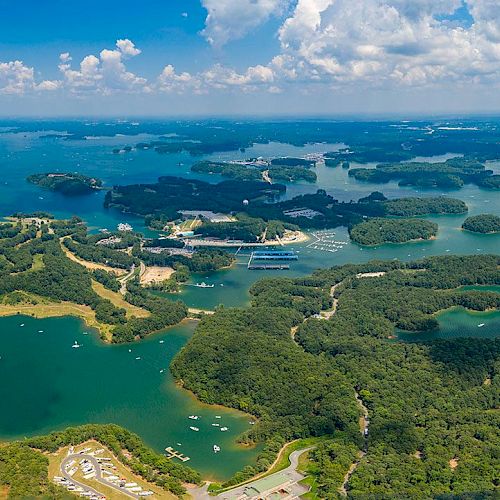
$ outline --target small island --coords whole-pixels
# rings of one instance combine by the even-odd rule
[[[361,245],[369,246],[387,243],[403,243],[413,241],[428,240],[436,236],[438,228],[437,224],[421,219],[394,219],[374,218],[353,226],[349,230],[350,237],[355,242]]]
[[[496,215],[492,214],[479,214],[481,215],[472,216],[467,218],[462,225],[462,229],[473,232],[478,233],[487,234],[491,234],[500,233],[500,217]]]
[[[59,173],[47,173],[35,174],[28,176],[27,181],[40,187],[69,196],[76,196],[89,194],[94,191],[102,188],[102,180],[94,177],[90,177],[75,173]]]

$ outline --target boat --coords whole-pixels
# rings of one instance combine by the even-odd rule
[[[88,335],[88,332],[84,331],[83,334],[84,335]]]
[[[214,453],[217,453],[221,451],[221,448],[217,445],[213,445],[213,449]]]
[[[220,415],[216,415],[215,418],[217,419],[221,419],[221,416]]]
[[[72,348],[77,348],[81,347],[75,339],[73,346],[72,344]]]
[[[162,344],[164,343],[164,340],[160,340],[159,343]]]
[[[480,328],[485,326],[485,323],[481,323],[481,324],[476,325]]]
[[[201,288],[214,288],[215,285],[213,284],[208,284],[204,282],[200,282],[202,283],[197,283],[193,285],[193,286]]]
[[[43,330],[38,330],[38,333],[43,333]]]
[[[199,418],[199,416],[195,415],[192,415],[188,416],[189,419],[194,420],[198,420]]]
[[[222,427],[219,429],[223,432],[228,431],[228,427]]]
[[[23,324],[20,324],[20,327],[24,327],[25,326],[24,322]]]
[[[194,431],[198,432],[199,430],[199,428],[192,426],[189,427],[189,428]]]
[[[142,358],[139,356],[134,359],[139,360]]]
[[[219,427],[221,425],[217,423],[212,423],[211,425],[215,427]]]

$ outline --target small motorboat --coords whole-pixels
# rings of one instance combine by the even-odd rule
[[[193,431],[198,432],[199,430],[199,428],[192,426],[190,426],[189,429],[191,429]]]
[[[219,429],[223,432],[228,431],[228,427],[222,427]]]
[[[134,359],[138,360],[141,360],[141,357],[139,356]]]
[[[194,420],[198,420],[199,418],[199,416],[195,415],[192,415],[188,416],[189,419]]]
[[[485,326],[485,323],[481,323],[477,325],[479,329],[480,328]]]
[[[214,453],[217,453],[221,451],[221,448],[217,445],[213,445],[213,449]]]
[[[214,288],[215,285],[213,284],[208,284],[204,282],[200,282],[202,283],[197,283],[193,285],[193,286],[201,288]]]
[[[212,423],[211,425],[215,427],[219,427],[221,425],[217,423]]]
[[[221,416],[220,415],[216,415],[215,418],[217,419],[221,419]]]
[[[73,346],[72,344],[72,348],[79,348],[81,347],[75,339]]]

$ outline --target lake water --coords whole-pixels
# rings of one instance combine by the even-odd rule
[[[186,392],[176,387],[168,370],[171,359],[189,339],[195,325],[184,324],[130,346],[105,346],[75,317],[39,320],[23,317],[0,318],[0,379],[11,383],[0,385],[0,397],[6,411],[0,412],[0,438],[6,439],[44,433],[70,425],[92,422],[114,422],[136,432],[152,447],[161,452],[166,446],[175,446],[193,459],[188,463],[208,477],[226,478],[252,461],[258,450],[245,450],[237,446],[236,437],[250,427],[247,417],[234,412],[200,405]],[[303,148],[277,143],[253,146],[244,153],[234,152],[194,158],[186,154],[160,155],[152,151],[135,151],[125,154],[113,154],[112,149],[152,139],[146,135],[100,138],[84,141],[63,141],[56,139],[41,139],[39,134],[2,133],[0,137],[0,215],[8,215],[16,211],[48,211],[61,218],[78,214],[93,228],[114,228],[121,221],[130,222],[136,230],[145,231],[142,219],[103,208],[104,193],[69,199],[56,193],[41,190],[25,181],[30,173],[53,171],[76,171],[101,178],[108,185],[155,181],[159,175],[177,175],[215,182],[222,179],[216,175],[195,175],[190,172],[190,166],[201,158],[230,159],[260,156],[301,155],[338,149],[343,144],[314,144]],[[232,269],[193,277],[193,282],[202,281],[216,284],[214,288],[185,287],[175,298],[180,298],[193,307],[210,309],[222,303],[228,306],[245,306],[250,299],[248,288],[259,278],[271,276],[297,276],[310,273],[316,268],[375,259],[414,260],[425,256],[447,254],[499,253],[500,235],[479,235],[462,231],[460,227],[466,215],[427,217],[439,225],[438,237],[433,241],[365,248],[350,243],[346,227],[314,233],[308,242],[292,246],[299,254],[299,260],[291,264],[290,271],[249,271],[246,267],[248,255],[240,252]],[[394,182],[383,184],[361,183],[348,176],[345,169],[317,166],[318,183],[299,183],[288,186],[287,197],[323,189],[341,201],[355,200],[377,189],[389,197],[450,195],[463,199],[469,206],[469,215],[484,213],[500,213],[500,195],[471,185],[455,191],[423,190],[399,186]],[[473,314],[457,309],[440,314],[440,330],[419,335],[421,340],[459,336],[495,336],[500,332],[499,313]],[[217,422],[214,415],[221,415],[229,430],[225,433],[210,425]],[[216,456],[212,451],[213,444],[219,444],[223,450]],[[499,173],[500,162],[492,162],[488,166]],[[186,419],[189,414],[201,415],[199,422]],[[79,349],[70,348],[75,339],[84,346]],[[190,424],[200,428],[199,432],[189,431]]]

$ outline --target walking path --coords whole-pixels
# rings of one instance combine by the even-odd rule
[[[355,391],[355,397],[358,404],[362,411],[362,416],[360,420],[360,430],[364,438],[363,449],[359,451],[357,460],[351,464],[350,468],[346,473],[344,477],[344,481],[339,489],[339,493],[343,496],[347,496],[348,483],[351,477],[359,465],[361,461],[366,454],[368,450],[368,435],[369,425],[368,410],[361,399],[357,391]]]
[[[89,492],[100,497],[105,497],[105,495],[90,487],[87,484],[79,482],[66,472],[66,465],[73,460],[78,462],[83,459],[88,460],[93,466],[96,474],[94,480],[107,487],[111,488],[124,495],[136,499],[140,498],[139,496],[129,491],[103,479],[101,466],[94,456],[83,454],[71,454],[63,459],[60,465],[60,472],[63,477],[77,486],[80,487]]]

